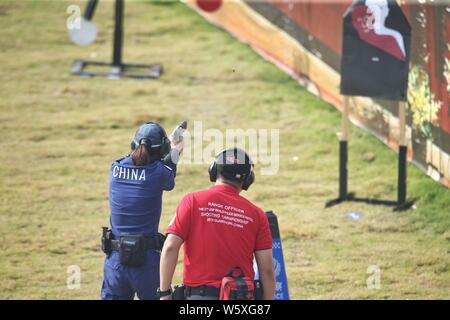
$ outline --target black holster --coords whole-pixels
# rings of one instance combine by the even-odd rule
[[[112,230],[107,227],[102,227],[102,233],[101,244],[101,248],[104,253],[109,256],[111,254],[112,250]]]
[[[186,300],[186,289],[185,285],[181,285],[179,286],[175,286],[174,290],[172,294],[172,299],[175,300]]]
[[[159,251],[162,251],[162,249],[164,245],[165,239],[166,241],[166,236],[164,234],[158,233],[154,235],[153,238],[155,242],[155,248],[152,249]]]

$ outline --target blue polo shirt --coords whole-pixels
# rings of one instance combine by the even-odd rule
[[[110,204],[110,222],[114,236],[117,237],[122,234],[139,235],[149,236],[158,232],[159,223],[162,207],[162,192],[172,190],[175,185],[173,170],[161,161],[156,161],[144,166],[134,166],[131,157],[127,156],[114,162],[111,166],[110,177],[109,202]]]

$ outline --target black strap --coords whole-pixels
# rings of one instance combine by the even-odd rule
[[[204,296],[219,297],[220,295],[220,289],[212,286],[208,286],[204,285],[203,286],[193,287],[186,286],[186,297],[189,297],[195,295]]]
[[[144,243],[146,251],[147,250],[154,250],[161,251],[164,243],[164,238],[162,237],[158,234],[156,234],[149,238],[144,238]],[[120,249],[120,240],[111,240],[111,246],[112,250],[119,251]]]
[[[164,244],[165,238],[163,234],[157,233],[150,238],[148,239],[147,248],[147,249],[151,249],[159,251],[161,251]]]

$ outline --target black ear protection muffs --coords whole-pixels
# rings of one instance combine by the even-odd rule
[[[210,164],[210,165],[208,169],[209,177],[211,182],[216,182],[217,178],[217,164],[215,160]]]
[[[170,140],[167,136],[165,131],[163,127],[156,123],[150,122],[144,124],[139,127],[131,144],[131,149],[134,150],[139,144],[144,144],[151,155],[156,153],[159,159],[163,158],[170,152],[171,144]]]
[[[217,155],[215,159],[210,165],[208,169],[210,180],[211,182],[215,182],[219,174],[223,176],[228,179],[242,183],[242,189],[247,190],[254,183],[255,179],[255,175],[253,169],[253,164],[251,160],[247,154],[243,150],[236,148],[224,150]],[[237,153],[245,154],[245,164],[227,163],[223,161],[224,155],[229,152],[233,152],[236,158]],[[247,165],[248,165],[248,168],[243,170],[241,167]]]
[[[161,142],[161,146],[159,147],[160,153],[160,155],[161,159],[162,159],[167,156],[171,149],[171,144],[170,139],[165,135],[165,131]]]
[[[243,190],[247,191],[250,186],[254,183],[255,179],[255,175],[253,169],[253,164],[250,173],[251,174],[248,174],[243,182],[242,187]]]

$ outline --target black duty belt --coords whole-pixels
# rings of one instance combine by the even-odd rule
[[[208,286],[204,285],[203,286],[193,287],[186,286],[186,297],[189,297],[194,295],[205,296],[217,297],[217,299],[220,295],[220,289],[212,286]]]
[[[164,243],[164,240],[157,236],[153,236],[150,238],[144,238],[144,242],[145,250],[154,250],[161,251]],[[111,240],[111,246],[112,250],[119,251],[120,251],[120,240]]]

